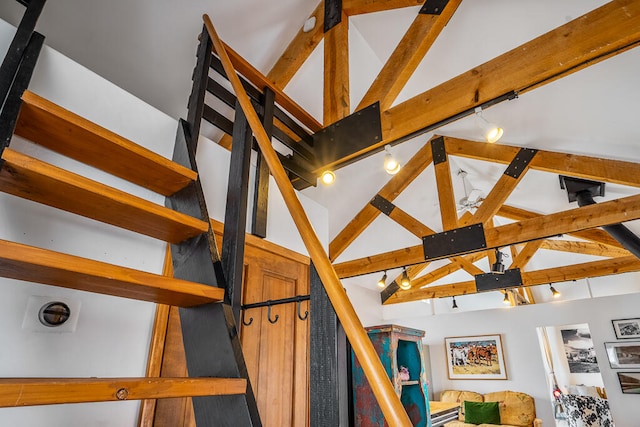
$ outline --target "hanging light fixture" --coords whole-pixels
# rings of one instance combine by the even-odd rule
[[[550,290],[552,294],[553,298],[559,298],[561,295],[561,293],[554,288],[550,282],[549,287],[550,285]]]
[[[400,163],[395,159],[391,153],[391,145],[386,145],[384,149],[385,151],[384,163],[384,167],[386,172],[391,175],[395,175],[399,171],[401,167]]]
[[[399,285],[402,290],[407,290],[411,288],[411,282],[406,270],[406,267],[403,267],[403,271]]]
[[[482,130],[486,141],[490,143],[494,143],[498,141],[502,136],[504,132],[502,128],[495,124],[490,122],[483,117],[481,107],[477,107],[475,110],[478,125]]]
[[[491,273],[498,274],[504,274],[505,267],[503,263],[502,264],[503,253],[498,250],[500,249],[496,249],[495,252],[496,257],[496,261],[491,267]]]
[[[510,305],[509,292],[507,289],[504,293],[503,304],[508,305]]]
[[[334,173],[332,171],[328,170],[324,171],[321,175],[321,182],[326,185],[330,185],[334,183],[336,178]]]
[[[458,306],[455,299],[455,295],[454,297],[451,298],[453,298],[452,309],[458,309]]]
[[[383,288],[386,286],[387,274],[385,269],[384,275],[381,278],[377,283],[377,284],[379,288]]]

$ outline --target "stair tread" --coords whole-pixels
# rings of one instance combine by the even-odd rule
[[[197,178],[196,172],[176,163],[108,130],[29,91],[25,91],[22,97],[23,104],[15,128],[15,134],[54,151],[92,166],[166,196],[170,196]]]
[[[4,163],[0,172],[0,191],[61,209],[172,243],[177,243],[208,231],[208,222],[183,214],[73,173],[7,148],[2,155]]]
[[[0,240],[0,276],[13,279],[133,299],[177,306],[186,307],[218,302],[224,298],[224,289],[173,278],[66,254],[10,241]]]
[[[141,378],[8,378],[0,379],[0,407],[14,407],[69,403],[77,403],[167,398],[242,394],[246,392],[247,383],[246,379],[238,378],[160,378],[145,377]]]

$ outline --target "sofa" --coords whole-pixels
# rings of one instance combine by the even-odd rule
[[[446,390],[441,393],[440,400],[446,402],[458,402],[461,406],[458,420],[447,423],[444,427],[459,427],[492,426],[499,425],[509,427],[542,427],[542,420],[536,418],[534,399],[529,395],[524,393],[512,391],[503,391],[488,393],[483,395],[472,391]],[[499,412],[500,424],[478,424],[465,422],[466,418],[464,411],[464,401],[471,402],[497,402]],[[474,405],[469,403],[467,406]]]

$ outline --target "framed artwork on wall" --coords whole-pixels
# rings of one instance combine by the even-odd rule
[[[625,368],[640,369],[640,341],[633,342],[606,342],[604,343],[610,366],[615,369]]]
[[[640,318],[630,318],[626,319],[616,319],[612,320],[612,323],[617,339],[635,339],[640,338]]]
[[[449,379],[485,379],[507,380],[507,375],[501,340],[501,335],[496,335],[488,335],[445,338],[445,346],[448,369],[448,375]]]
[[[621,388],[623,394],[640,394],[640,372],[619,372],[617,373]]]

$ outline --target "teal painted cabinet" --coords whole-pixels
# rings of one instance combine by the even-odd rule
[[[428,399],[428,393],[425,368],[423,358],[422,339],[425,335],[424,331],[395,325],[382,325],[365,328],[396,391],[414,426],[425,427],[431,427]],[[376,401],[368,382],[358,361],[352,352],[354,407],[354,426],[361,427],[388,426]]]

